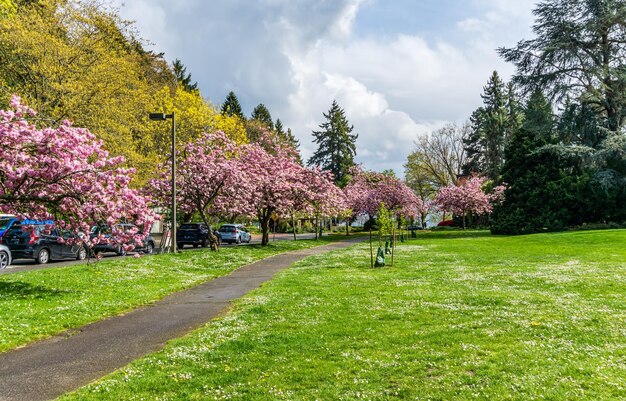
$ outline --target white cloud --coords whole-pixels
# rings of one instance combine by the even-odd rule
[[[204,95],[217,103],[233,89],[248,112],[258,103],[266,104],[274,118],[280,118],[300,139],[305,159],[315,150],[310,133],[318,127],[335,98],[360,136],[357,145],[358,159],[368,168],[380,170],[390,168],[401,174],[403,164],[417,136],[442,126],[446,121],[463,122],[480,103],[480,94],[491,72],[496,68],[505,78],[514,70],[497,56],[495,48],[501,45],[509,46],[528,36],[533,0],[472,0],[466,16],[440,27],[442,31],[454,31],[459,35],[442,35],[437,38],[419,36],[414,32],[402,32],[384,37],[358,36],[354,34],[359,10],[375,0],[268,0],[249,2],[241,0],[217,1],[187,0],[173,4],[164,0],[134,0],[121,9],[124,15],[135,20],[144,37],[156,43],[156,50],[165,52],[168,59],[180,58],[198,82]],[[445,41],[441,37],[458,37]]]

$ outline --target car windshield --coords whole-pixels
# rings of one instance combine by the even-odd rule
[[[91,229],[91,234],[94,235],[105,234],[109,234],[111,233],[111,229],[109,227],[105,226],[93,226]]]
[[[234,232],[236,231],[236,227],[234,226],[223,226],[218,230],[221,232]]]
[[[200,228],[200,225],[196,224],[184,224],[178,229],[181,230],[195,230]]]
[[[14,219],[10,218],[6,219],[0,219],[0,229],[6,229],[9,225]]]

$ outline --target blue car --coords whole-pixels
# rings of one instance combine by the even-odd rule
[[[14,216],[10,215],[4,215],[0,216],[0,239],[4,234],[17,220],[18,219]]]
[[[39,264],[44,264],[51,260],[60,259],[71,259],[84,260],[87,256],[87,250],[82,241],[69,231],[63,231],[55,227],[53,221],[43,221],[26,220],[12,224],[3,237],[3,244],[9,248],[13,259],[33,259]]]

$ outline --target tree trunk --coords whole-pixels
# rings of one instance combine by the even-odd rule
[[[206,216],[204,212],[200,213],[203,223],[208,227],[209,231],[209,241],[210,249],[213,251],[218,251],[219,249],[219,245],[217,236],[214,235],[212,227],[207,216]]]
[[[260,223],[262,231],[262,234],[261,245],[269,245],[270,219],[269,217],[264,217],[260,219]]]
[[[294,239],[294,241],[297,240],[297,236],[295,222],[296,224],[295,217],[295,216],[292,212],[291,218],[292,216],[292,227]]]
[[[209,237],[210,249],[213,251],[218,251],[219,249],[219,244],[217,236],[213,233],[213,229],[211,225],[208,225],[209,231]]]
[[[350,220],[349,218],[346,218],[346,236],[349,236],[349,232]]]
[[[371,268],[375,267],[374,266],[373,250],[372,237],[372,230],[370,225],[370,227],[369,234],[370,250]]]
[[[261,245],[268,245],[269,243],[270,223],[271,217],[274,211],[273,209],[265,209],[258,213],[259,221],[261,226],[262,234]]]
[[[314,239],[317,240],[319,239],[319,235],[318,237],[319,231],[319,220],[317,215],[315,218],[315,226],[314,224],[315,235]]]

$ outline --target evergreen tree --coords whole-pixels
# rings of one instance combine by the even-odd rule
[[[286,134],[281,120],[279,119],[277,119],[275,124],[274,126],[274,130],[278,136],[278,137],[283,138],[284,138]]]
[[[584,97],[597,113],[602,115],[608,129],[615,132],[622,127],[626,113],[626,57],[626,31],[623,24],[626,19],[626,2],[622,0],[544,0],[537,5],[534,11],[536,18],[533,28],[536,38],[529,40],[521,40],[514,48],[500,48],[499,52],[506,60],[514,63],[518,70],[513,79],[529,92],[537,87],[548,92],[550,98],[564,101],[567,97],[578,98]]]
[[[221,108],[221,112],[223,115],[234,116],[238,116],[242,119],[244,119],[244,115],[240,104],[237,97],[233,91],[230,91],[227,96]]]
[[[293,134],[290,128],[288,128],[286,134],[285,132],[284,138],[285,142],[290,146],[297,152],[297,156],[296,158],[299,164],[303,165],[303,161],[301,156],[300,147],[300,142]]]
[[[473,112],[469,120],[469,135],[463,139],[464,149],[466,153],[466,161],[462,167],[462,172],[463,176],[469,176],[473,174],[478,174],[484,172],[484,151],[481,139],[483,135],[482,133],[484,109],[480,107]]]
[[[279,142],[285,144],[293,149],[297,154],[296,158],[298,163],[302,165],[302,160],[300,152],[300,142],[295,137],[289,127],[285,133],[281,119],[277,119],[274,128],[274,132]]]
[[[349,124],[343,109],[334,100],[328,113],[322,113],[326,121],[320,125],[321,131],[313,131],[314,141],[319,147],[308,161],[309,166],[314,165],[331,172],[334,176],[335,184],[342,185],[348,173],[349,168],[354,165],[354,159],[356,155],[356,141],[359,134],[350,134],[353,130],[353,126]]]
[[[191,92],[197,90],[198,88],[197,82],[191,83],[192,81],[191,74],[186,73],[187,69],[178,58],[173,63],[173,71],[175,75],[177,80],[183,87],[186,91]]]
[[[482,138],[484,150],[484,172],[486,176],[497,182],[504,162],[504,149],[506,134],[508,130],[508,116],[506,98],[504,91],[504,84],[495,70],[484,89],[484,93],[481,95],[484,105],[484,113],[482,117]]]
[[[255,107],[251,115],[251,119],[258,121],[268,128],[269,130],[274,131],[274,124],[271,115],[269,111],[265,105],[261,103]]]
[[[556,153],[551,145],[554,145],[554,118],[551,104],[540,91],[535,91],[530,97],[525,110],[524,122],[520,128],[514,132],[506,149],[506,162],[503,169],[502,178],[507,185],[504,202],[495,208],[492,217],[492,232],[500,234],[524,234],[548,230],[552,231],[561,230],[568,226],[572,220],[573,201],[572,194],[576,192],[576,177],[566,173],[563,168],[566,161]]]
[[[487,82],[481,95],[484,105],[472,113],[470,120],[471,128],[470,135],[464,141],[468,159],[463,169],[464,174],[478,173],[486,176],[495,181],[499,181],[499,177],[504,161],[504,149],[507,138],[513,128],[509,125],[513,122],[517,123],[517,118],[510,114],[516,106],[508,104],[515,96],[506,96],[504,83],[495,70]]]

